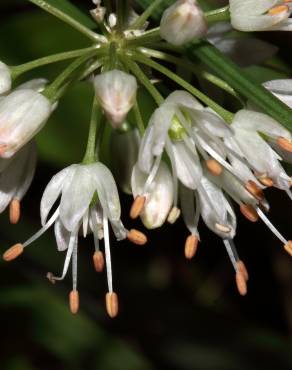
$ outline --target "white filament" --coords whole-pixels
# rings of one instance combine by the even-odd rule
[[[279,240],[285,245],[289,242],[281,235],[281,234],[276,228],[270,221],[260,208],[257,208],[257,212],[259,216],[266,225]]]
[[[113,292],[112,273],[111,258],[110,244],[109,235],[108,220],[104,215],[103,218],[104,236],[105,254],[106,260],[107,278],[109,294]]]
[[[170,140],[168,138],[166,141],[166,147],[167,153],[170,159],[172,170],[172,176],[174,193],[173,206],[176,207],[177,207],[178,197],[178,179],[176,163],[173,151]]]
[[[73,252],[72,263],[72,275],[73,291],[76,291],[77,289],[77,273],[78,273],[77,269],[78,251],[78,247],[77,236],[75,239]]]
[[[236,272],[237,270],[237,260],[235,255],[231,244],[229,239],[223,239],[224,244],[230,259],[235,270]]]

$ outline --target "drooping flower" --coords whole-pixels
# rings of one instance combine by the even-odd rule
[[[292,20],[289,18],[292,12],[292,4],[290,0],[260,0],[262,1],[254,0],[229,0],[230,7],[231,23],[234,28],[241,31],[251,32],[254,31],[268,31],[272,30],[287,31],[292,31]]]
[[[166,9],[162,16],[160,26],[160,33],[161,37],[170,43],[174,45],[179,46],[185,44],[193,39],[205,36],[207,32],[207,24],[203,13],[201,9],[198,5],[196,0],[178,0],[172,5]]]
[[[9,67],[4,63],[0,61],[0,95],[3,94],[4,94],[11,90],[12,81],[11,74]]]
[[[41,202],[41,216],[42,228],[24,243],[14,245],[3,256],[4,260],[10,261],[22,254],[25,248],[37,239],[50,227],[54,224],[57,246],[59,251],[67,251],[62,275],[58,277],[49,272],[48,278],[53,282],[65,279],[71,260],[72,262],[73,288],[69,297],[71,313],[77,313],[79,305],[79,294],[77,288],[77,270],[78,236],[79,230],[82,229],[84,238],[92,231],[94,237],[95,251],[93,258],[96,270],[100,271],[103,266],[103,255],[99,248],[99,240],[104,239],[105,256],[107,270],[108,290],[106,297],[106,304],[108,313],[112,318],[118,314],[118,299],[116,294],[113,290],[110,246],[109,231],[109,222],[118,241],[126,238],[139,245],[145,244],[147,240],[145,235],[135,230],[128,231],[120,221],[121,211],[119,197],[116,185],[111,173],[101,162],[92,164],[76,164],[66,168],[53,177],[45,189]],[[49,215],[53,207],[60,196],[61,196],[59,205],[50,218]]]
[[[27,144],[15,154],[12,158],[6,159],[0,159],[0,214],[10,205],[10,223],[15,224],[19,221],[20,215],[20,203],[31,184],[35,171],[37,155],[35,143],[32,141]]]
[[[107,117],[114,128],[118,128],[123,123],[134,104],[136,99],[137,87],[137,82],[135,77],[129,74],[119,70],[111,70],[111,71],[103,73],[95,77],[94,82],[96,95]]]
[[[5,158],[10,158],[22,147],[31,140],[33,136],[37,134],[39,130],[43,127],[50,115],[52,110],[52,106],[49,100],[41,94],[31,89],[20,89],[14,91],[0,100],[0,157]]]

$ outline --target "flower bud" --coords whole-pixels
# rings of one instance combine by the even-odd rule
[[[2,62],[0,62],[0,94],[3,94],[8,92],[11,88],[12,81],[11,77],[11,73],[9,67],[5,64]]]
[[[94,82],[95,90],[97,97],[109,120],[114,128],[118,128],[126,118],[128,113],[134,105],[136,99],[137,85],[136,78],[131,75],[119,70],[111,70],[111,71],[103,73],[95,77]]]
[[[207,24],[204,18],[204,14],[200,8],[197,4],[196,0],[178,0],[163,13],[160,25],[160,34],[163,39],[172,44],[178,46],[182,45],[192,40],[193,38],[205,36],[207,32]]]
[[[163,225],[167,218],[172,207],[174,194],[173,183],[171,174],[167,166],[164,162],[161,162],[160,166],[151,187],[145,196],[146,198],[145,204],[141,215],[141,219],[144,225],[149,229],[157,228]],[[133,172],[132,179],[132,188],[134,197],[142,194],[147,177],[143,172],[139,170],[138,166],[136,165]]]
[[[52,107],[50,101],[45,97],[39,93],[30,89],[23,89],[15,91],[3,98],[0,102],[0,157],[5,158],[9,158],[12,156],[32,138],[43,126],[47,120],[51,112]]]
[[[111,137],[110,145],[111,161],[111,167],[115,178],[118,184],[123,191],[127,194],[132,194],[131,185],[131,178],[134,165],[137,161],[139,148],[140,140],[139,134],[137,130],[130,130],[130,131],[123,133],[117,131],[113,131]]]

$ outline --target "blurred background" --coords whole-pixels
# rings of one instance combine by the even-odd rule
[[[104,295],[106,291],[106,274],[96,275],[92,265],[93,241],[81,239],[79,251],[79,288],[81,303],[80,313],[73,318],[68,309],[68,294],[71,289],[70,273],[64,282],[52,286],[46,279],[46,272],[58,273],[63,267],[64,255],[57,252],[53,232],[49,231],[31,247],[23,257],[11,264],[0,263],[0,305],[1,329],[0,370],[178,370],[191,370],[292,369],[292,270],[291,259],[281,248],[279,241],[260,223],[253,225],[239,216],[238,232],[235,240],[239,253],[250,271],[249,291],[246,297],[240,297],[236,289],[233,270],[221,241],[200,224],[202,241],[194,261],[185,261],[183,251],[187,231],[182,221],[157,231],[148,232],[149,244],[144,247],[133,246],[126,242],[112,243],[114,286],[120,297],[120,313],[118,319],[110,320],[104,310]],[[38,136],[39,161],[33,185],[22,203],[23,215],[18,226],[10,226],[7,213],[0,215],[0,227],[1,251],[18,241],[23,241],[40,228],[39,203],[43,190],[52,176],[63,167],[81,160],[85,148],[92,97],[91,85],[84,82],[70,90],[46,126]],[[12,66],[50,54],[86,46],[88,41],[72,29],[23,0],[0,0],[0,59]],[[283,62],[282,67],[277,69],[266,66],[249,69],[249,73],[260,82],[268,79],[288,76],[291,65],[291,34],[267,33],[261,37],[278,45]],[[284,234],[291,237],[290,203],[284,193],[276,190],[269,190],[267,196],[272,205],[270,217]],[[37,70],[24,76],[24,80],[34,77],[54,78],[65,65],[59,64]],[[140,221],[133,222],[128,219],[131,198],[123,194],[122,199],[123,218],[126,225],[142,228]],[[149,116],[152,103],[150,98],[144,96],[144,115]],[[85,10],[92,8],[90,1],[71,1]],[[106,160],[109,160],[108,141],[103,143]]]

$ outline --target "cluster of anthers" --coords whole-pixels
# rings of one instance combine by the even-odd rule
[[[262,220],[280,241],[287,252],[292,256],[292,243],[283,236],[268,218],[269,205],[263,190],[272,186],[284,190],[291,200],[291,179],[281,164],[283,160],[292,164],[292,137],[289,131],[249,102],[234,114],[226,110],[171,69],[155,61],[157,59],[188,69],[191,73],[200,74],[202,69],[175,56],[182,45],[197,38],[205,38],[230,56],[243,39],[226,43],[224,38],[231,27],[225,23],[218,28],[209,28],[207,17],[195,0],[178,0],[164,11],[158,28],[148,30],[148,18],[161,1],[155,0],[141,16],[123,6],[122,2],[117,2],[115,14],[101,5],[101,1],[94,0],[95,8],[90,12],[101,32],[96,33],[46,3],[38,0],[30,0],[34,3],[67,22],[94,41],[93,46],[50,56],[18,66],[10,67],[0,62],[0,212],[10,205],[10,223],[17,223],[20,217],[20,201],[27,191],[33,178],[36,162],[36,150],[33,138],[45,124],[63,96],[73,82],[86,80],[93,86],[94,94],[87,149],[82,162],[65,168],[53,177],[45,189],[40,206],[42,228],[24,243],[15,244],[3,254],[4,261],[12,261],[54,224],[57,250],[67,252],[61,277],[48,272],[47,278],[53,283],[64,279],[71,263],[72,267],[73,285],[69,298],[71,313],[77,313],[79,306],[79,295],[77,287],[78,236],[92,234],[95,248],[93,260],[96,271],[101,272],[106,265],[108,288],[106,307],[110,318],[118,314],[118,298],[113,289],[110,245],[109,222],[117,241],[126,239],[143,246],[148,240],[143,233],[134,229],[127,230],[122,223],[120,201],[115,179],[111,172],[100,160],[100,144],[103,139],[105,123],[110,123],[111,130],[112,170],[119,185],[125,192],[133,195],[134,201],[129,214],[132,219],[140,218],[148,230],[160,227],[166,222],[174,224],[181,214],[190,233],[185,243],[185,255],[188,260],[194,257],[200,240],[198,225],[200,217],[210,230],[222,239],[235,271],[235,278],[239,293],[244,296],[247,291],[248,271],[238,255],[233,239],[236,233],[236,216],[231,199],[236,204],[243,215],[251,222]],[[290,15],[292,8],[291,1],[263,0],[230,0],[229,12],[232,26],[237,30],[249,31],[291,28]],[[52,83],[40,78],[14,88],[16,78],[30,69],[67,59],[75,59]],[[288,106],[292,107],[292,80],[276,80],[265,83],[264,87]],[[150,119],[148,125],[144,125],[141,102],[137,95],[138,88],[150,94],[157,106]],[[152,76],[154,70],[175,82],[181,89],[166,95],[160,80],[154,80]],[[201,74],[204,78],[231,93],[232,88],[209,72]],[[99,247],[104,239],[104,254]],[[272,48],[267,45],[269,55]]]

